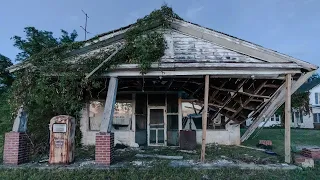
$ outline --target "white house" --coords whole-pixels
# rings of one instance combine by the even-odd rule
[[[292,120],[291,127],[298,128],[316,128],[320,126],[320,81],[319,79],[315,79],[314,81],[308,82],[301,86],[301,88],[297,91],[304,92],[309,91],[310,93],[309,97],[310,101],[310,103],[309,101],[311,111],[310,114],[306,114],[303,112],[296,110],[292,110]],[[280,126],[281,124],[281,115],[274,114],[271,118],[267,119],[259,124],[259,127],[269,127]],[[252,123],[252,119],[248,119],[247,121],[246,119],[246,125],[248,126]]]
[[[313,121],[314,128],[320,129],[320,80],[318,80],[317,83],[313,83],[316,84],[310,91],[310,105],[312,109],[312,117],[310,119],[314,120]]]

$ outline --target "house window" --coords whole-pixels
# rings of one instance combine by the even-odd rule
[[[314,123],[320,123],[320,113],[317,113],[313,114],[314,118]]]
[[[92,131],[99,131],[100,129],[101,121],[103,117],[104,106],[104,102],[100,101],[91,101],[89,107],[89,130]]]
[[[298,112],[294,112],[294,117],[298,124],[299,123],[303,123],[303,115],[302,111],[296,111]]]
[[[319,104],[320,102],[320,98],[319,100],[320,96],[319,94],[320,94],[320,93],[316,93],[315,94],[315,104]]]
[[[178,130],[178,123],[179,125],[178,116],[178,94],[167,94],[167,124],[167,128],[169,131],[172,130]]]
[[[147,128],[147,95],[145,94],[136,94],[136,104],[135,108],[136,122],[136,130],[146,130]]]
[[[117,130],[130,130],[131,126],[132,116],[132,102],[130,101],[117,101],[114,107],[113,123],[112,121],[113,127]]]
[[[196,104],[194,104],[191,102],[183,102],[182,105],[183,123],[183,129],[187,129],[198,130],[202,129],[202,114],[203,110],[201,106]],[[208,113],[207,124],[207,129],[225,129],[225,126],[226,118],[224,115],[220,114],[216,117],[213,120],[212,115],[215,113]]]
[[[118,100],[117,98],[117,100],[114,107],[114,111],[112,123],[114,129],[119,130],[129,130],[131,129],[132,115],[132,100]],[[96,100],[98,101],[91,101],[89,105],[89,128],[87,128],[91,131],[99,131],[100,129],[101,122],[103,118],[104,106],[105,101],[100,101]]]
[[[273,121],[275,120],[275,115],[271,116],[270,120]]]
[[[198,129],[202,129],[202,116],[201,114],[197,114],[200,112],[201,108],[201,106],[193,104],[192,102],[182,102],[182,113],[184,121],[183,124],[184,124],[183,128],[186,129],[190,129],[194,130]]]
[[[280,119],[280,115],[276,115],[276,121],[278,121],[279,123]]]

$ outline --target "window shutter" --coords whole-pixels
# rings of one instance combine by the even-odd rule
[[[319,93],[315,93],[315,104],[319,104]]]
[[[303,123],[303,113],[304,112],[300,111],[300,123]]]
[[[315,124],[317,121],[317,115],[319,114],[313,114],[313,119]]]

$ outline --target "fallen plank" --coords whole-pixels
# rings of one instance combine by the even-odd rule
[[[135,157],[142,158],[155,158],[164,159],[179,160],[183,159],[183,156],[172,156],[158,155],[154,154],[156,155],[144,154],[136,154]]]
[[[187,150],[179,150],[180,152],[192,154],[197,154],[196,150],[191,151]]]
[[[261,151],[265,152],[265,150],[263,149],[251,147],[241,145],[237,145],[240,147],[249,149]]]

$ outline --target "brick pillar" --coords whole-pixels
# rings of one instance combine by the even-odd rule
[[[101,132],[96,134],[96,138],[95,157],[95,161],[97,164],[109,166],[112,163],[113,159],[114,140],[114,133],[105,133]]]
[[[29,161],[29,152],[28,139],[26,134],[25,133],[13,132],[9,132],[5,134],[5,139],[3,157],[3,163],[6,164],[18,165]]]

